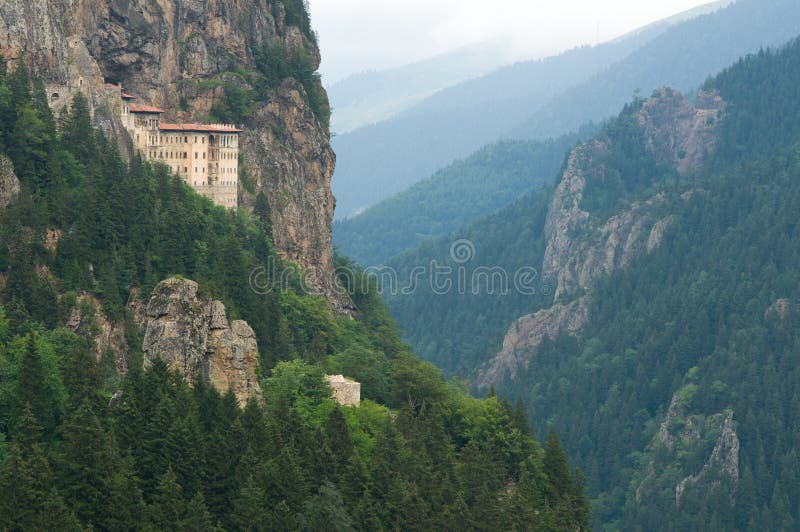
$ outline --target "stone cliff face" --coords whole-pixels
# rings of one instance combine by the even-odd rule
[[[100,301],[90,294],[82,294],[77,297],[77,305],[71,309],[65,326],[71,331],[94,340],[95,344],[95,353],[98,363],[107,352],[114,357],[116,370],[121,374],[127,371],[127,360],[128,346],[124,324],[108,321]]]
[[[242,405],[250,397],[261,397],[261,392],[256,373],[258,365],[258,351],[255,334],[245,321],[228,321],[224,305],[218,301],[213,301],[198,295],[198,284],[192,281],[172,278],[157,284],[146,308],[143,325],[144,333],[143,349],[146,364],[157,358],[164,359],[171,369],[179,371],[190,382],[201,379],[223,393],[231,388]]]
[[[592,283],[597,277],[628,268],[641,257],[657,248],[674,218],[664,211],[667,196],[660,193],[645,201],[634,202],[607,219],[598,219],[581,207],[588,182],[605,180],[605,157],[613,140],[606,135],[601,136],[576,148],[569,155],[565,169],[553,194],[544,229],[547,244],[541,268],[542,279],[554,287],[554,303],[551,307],[521,318],[507,332],[502,349],[478,375],[474,384],[482,388],[514,378],[520,368],[525,368],[545,338],[555,339],[562,332],[578,338],[590,316]],[[699,169],[715,146],[718,115],[725,105],[716,93],[700,93],[696,109],[678,92],[663,88],[643,104],[635,119],[642,131],[647,148],[659,163],[670,165],[682,174]],[[692,194],[686,194],[682,199],[687,201]]]
[[[636,490],[636,502],[640,504],[649,503],[648,499],[657,499],[667,490],[674,490],[674,504],[677,509],[689,494],[697,490],[707,491],[722,489],[733,507],[740,477],[739,468],[739,458],[740,442],[735,427],[733,410],[726,410],[709,416],[692,414],[686,404],[686,393],[694,385],[688,385],[674,395],[657,434],[647,451],[653,458],[646,463],[641,480]],[[683,465],[689,460],[704,464],[696,473],[676,480]]]
[[[649,148],[659,162],[675,167],[681,175],[701,167],[707,155],[714,151],[716,144],[716,134],[719,115],[726,105],[717,92],[699,91],[695,107],[679,92],[668,88],[661,88],[652,98],[645,102],[637,117],[639,124],[644,130]]]
[[[56,111],[67,104],[79,90],[89,98],[95,124],[121,140],[121,147],[127,148],[126,135],[118,119],[118,104],[104,88],[104,82],[121,83],[141,100],[165,108],[168,120],[201,120],[224,95],[223,83],[242,79],[233,73],[255,69],[255,52],[268,43],[281,45],[288,54],[308,56],[317,68],[321,59],[316,44],[296,26],[288,23],[283,4],[279,1],[203,0],[10,0],[0,3],[0,50],[14,65],[23,57],[37,76],[45,80],[51,104]],[[282,256],[306,269],[310,286],[327,296],[336,310],[347,311],[350,299],[337,293],[332,269],[331,227],[335,203],[329,186],[336,160],[329,143],[329,131],[313,112],[303,86],[288,79],[263,102],[259,103],[246,123],[241,145],[244,161],[243,170],[257,180],[255,192],[240,190],[240,203],[246,208],[252,206],[254,195],[263,190],[268,200],[276,248]]]
[[[270,102],[257,108],[252,120],[259,127],[250,127],[243,133],[244,167],[270,201],[275,246],[284,258],[296,262],[305,273],[310,289],[327,296],[336,311],[347,312],[351,305],[348,296],[341,293],[333,275],[332,234],[331,229],[335,203],[329,184],[335,168],[335,156],[330,146],[327,132],[322,129],[310,108],[305,104],[303,87],[294,80],[286,80],[278,89]],[[242,194],[245,203],[252,201],[252,197]]]

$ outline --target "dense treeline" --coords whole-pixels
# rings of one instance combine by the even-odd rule
[[[426,240],[444,235],[468,225],[513,203],[523,195],[539,186],[552,184],[563,162],[565,154],[578,142],[590,138],[597,130],[596,126],[586,125],[577,132],[556,139],[540,142],[505,141],[485,147],[466,159],[456,162],[407,190],[380,203],[353,218],[336,222],[334,226],[334,242],[340,251],[366,266],[379,265],[405,250],[415,248]]]
[[[252,399],[242,411],[231,393],[223,395],[197,382],[193,388],[158,360],[145,373],[135,364],[121,382],[121,397],[110,402],[102,393],[101,373],[86,341],[62,329],[13,337],[0,343],[0,431],[9,441],[0,446],[0,529],[77,530],[87,526],[108,530],[153,529],[305,530],[574,529],[588,523],[588,507],[582,495],[582,478],[568,470],[566,457],[554,434],[542,449],[529,437],[525,413],[496,399],[474,400],[416,368],[405,366],[404,387],[394,391],[404,396],[404,407],[394,412],[367,400],[358,409],[342,409],[332,402],[320,368],[297,362],[281,363],[265,382],[264,406]],[[0,332],[9,331],[8,320],[0,314]]]
[[[515,282],[516,274],[541,263],[546,244],[543,235],[551,189],[543,188],[528,193],[512,205],[463,229],[446,236],[428,240],[415,249],[392,258],[387,264],[398,272],[399,285],[401,289],[409,285],[416,267],[426,267],[426,275],[413,291],[393,293],[384,287],[387,303],[416,353],[424,359],[434,363],[448,374],[468,378],[485,361],[488,354],[497,352],[508,327],[514,320],[547,304],[552,298],[551,286],[532,270],[530,277],[521,277],[523,290],[518,289]],[[452,269],[447,277],[452,288],[443,292],[434,286],[435,276],[432,270],[433,264]],[[453,261],[453,246],[463,240],[468,241],[475,254],[466,263]],[[500,277],[479,275],[481,271],[501,271]],[[465,279],[463,290],[459,286],[459,278]]]
[[[565,337],[543,346],[525,374],[506,390],[529,403],[534,421],[550,420],[563,435],[570,454],[589,477],[596,523],[629,529],[792,530],[800,524],[800,499],[797,436],[800,431],[800,367],[798,363],[800,320],[800,233],[796,219],[800,206],[800,135],[796,120],[800,105],[795,95],[800,69],[800,41],[783,50],[748,57],[705,86],[718,89],[728,104],[717,154],[705,173],[683,186],[694,191],[688,201],[674,194],[675,223],[660,248],[629,269],[599,282],[593,291],[593,321],[580,342]],[[731,409],[740,444],[736,479],[709,479],[686,494],[680,509],[676,509],[676,487],[681,480],[702,471],[720,434],[713,417]],[[674,396],[683,409],[666,426],[684,439],[677,450],[666,449],[658,432]],[[704,427],[692,443],[694,427]]]
[[[416,359],[400,341],[374,286],[353,290],[358,319],[335,318],[324,300],[305,295],[298,279],[282,293],[256,295],[248,285],[250,270],[275,258],[260,198],[254,217],[213,206],[161,166],[122,161],[114,144],[92,129],[86,101],[80,95],[58,119],[51,114],[41,83],[30,83],[24,67],[9,74],[0,63],[0,152],[12,159],[22,190],[0,216],[0,530],[154,529],[229,530],[539,529],[558,530],[586,528],[589,519],[581,474],[571,471],[557,436],[551,433],[542,449],[533,438],[523,408],[498,399],[472,400],[458,382],[446,383],[437,369]],[[259,336],[263,396],[239,406],[231,392],[221,394],[200,382],[188,383],[158,360],[143,368],[140,333],[127,308],[134,291],[145,302],[156,282],[172,274],[196,279],[206,294],[224,300],[231,315],[247,319]],[[125,355],[128,372],[117,376],[112,354],[97,360],[94,341],[63,328],[64,320],[83,292],[97,297],[107,318],[127,324],[129,351]],[[333,402],[323,374],[342,372],[363,382],[361,407],[341,408]]]
[[[587,475],[595,528],[613,530],[795,530],[800,522],[800,501],[797,435],[800,431],[800,378],[798,356],[800,349],[800,235],[796,218],[800,208],[800,106],[800,40],[781,50],[752,55],[706,83],[705,90],[717,89],[726,103],[716,151],[703,171],[680,180],[674,172],[658,166],[644,148],[642,132],[631,119],[640,103],[634,102],[602,133],[614,143],[604,163],[606,181],[588,184],[582,205],[600,222],[628,202],[665,192],[657,218],[668,212],[675,216],[661,246],[625,271],[599,281],[592,289],[592,320],[579,341],[565,336],[541,346],[523,374],[497,391],[525,401],[536,429],[555,428],[562,435],[570,457]],[[498,351],[503,334],[514,318],[548,303],[546,299],[495,298],[496,307],[486,297],[476,299],[420,292],[390,300],[391,308],[420,354],[465,376]],[[542,218],[549,198],[533,196],[453,236],[473,239],[479,254],[487,246],[497,246],[489,265],[542,264]],[[685,478],[701,474],[721,436],[723,420],[730,411],[740,447],[737,458],[723,476],[720,463],[711,463],[700,482],[689,483],[677,508],[676,489]],[[447,257],[451,239],[442,239],[391,261],[406,268]],[[489,316],[507,320],[493,329],[482,329]],[[662,441],[662,425],[675,442],[670,449]],[[673,399],[677,408],[667,417]]]

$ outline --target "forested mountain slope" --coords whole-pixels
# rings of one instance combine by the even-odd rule
[[[579,132],[543,142],[529,142],[507,141],[485,147],[462,161],[458,161],[405,191],[385,200],[353,218],[334,222],[334,243],[340,252],[367,266],[379,265],[394,255],[416,246],[425,240],[446,234],[495,212],[512,203],[528,191],[553,182],[567,152],[579,141],[588,138],[598,129],[591,125],[580,128]]]
[[[710,76],[717,73],[744,55],[757,52],[762,48],[782,45],[800,33],[800,12],[793,0],[739,0],[731,6],[714,14],[687,21],[670,29],[652,40],[606,71],[600,73],[584,83],[566,90],[507,133],[508,137],[538,139],[560,134],[592,120],[600,121],[614,115],[630,98],[636,90],[645,96],[661,86],[669,86],[683,92],[693,91]]]
[[[352,319],[335,315],[327,299],[306,294],[297,267],[279,258],[272,240],[268,202],[259,195],[252,215],[218,207],[198,195],[165,166],[123,161],[114,142],[92,127],[89,104],[80,91],[57,119],[50,110],[42,81],[30,81],[25,64],[8,73],[0,62],[0,530],[129,530],[134,529],[247,530],[518,529],[534,525],[543,529],[586,528],[589,514],[582,477],[571,470],[555,432],[541,448],[533,438],[523,410],[497,398],[473,400],[458,382],[446,383],[437,369],[416,359],[401,342],[373,286],[343,275],[358,314]],[[208,318],[207,335],[220,343],[201,356],[212,356],[225,338],[252,328],[257,367],[247,403],[239,404],[235,390],[218,389],[214,377],[185,380],[186,370],[154,349],[153,322],[163,321],[163,333]],[[324,374],[346,374],[362,383],[362,401],[359,407],[340,407],[333,399]],[[160,339],[179,351],[198,350],[194,335],[166,334]],[[256,291],[251,274],[266,266],[264,281],[275,281],[270,290]],[[169,293],[168,287],[190,288],[189,298]],[[143,309],[149,322],[144,332],[140,320]]]
[[[452,161],[501,138],[543,139],[560,136],[592,120],[599,122],[614,115],[638,88],[645,96],[659,86],[672,86],[681,90],[692,90],[741,56],[764,47],[782,45],[800,32],[800,15],[793,0],[739,0],[728,7],[678,24],[656,26],[622,40],[591,48],[580,49],[538,62],[519,64],[442,92],[392,120],[337,137],[333,143],[338,155],[338,167],[333,183],[338,202],[337,218],[347,217],[423,179]]]
[[[800,41],[785,48],[748,57],[705,84],[694,108],[672,90],[661,90],[650,99],[633,103],[595,139],[573,151],[557,188],[527,205],[539,212],[534,234],[514,228],[511,209],[472,228],[477,243],[502,242],[510,254],[531,260],[552,290],[549,297],[527,297],[530,313],[511,326],[498,353],[478,374],[477,382],[524,401],[538,431],[554,427],[563,433],[569,456],[588,474],[595,528],[661,530],[791,530],[797,527],[800,498],[796,452],[800,377],[798,325],[800,245],[796,213],[800,211],[800,136],[798,86],[800,82]],[[445,366],[469,374],[482,360],[469,346],[492,336],[478,331],[487,317],[455,297],[435,298],[422,294],[390,301],[393,309],[424,354],[435,353]],[[437,315],[462,326],[434,346],[428,330]],[[446,256],[444,240],[425,256]],[[511,295],[502,309],[525,304]],[[498,265],[512,267],[515,261],[505,257]]]

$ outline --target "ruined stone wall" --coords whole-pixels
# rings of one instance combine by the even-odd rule
[[[355,381],[348,379],[341,375],[329,376],[326,379],[332,390],[332,398],[337,401],[340,405],[347,406],[357,406],[360,404],[361,392],[361,384]]]

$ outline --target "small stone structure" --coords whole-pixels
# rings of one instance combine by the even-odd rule
[[[360,402],[361,383],[346,378],[342,375],[326,375],[326,379],[332,390],[332,398],[337,401],[340,405],[347,406],[359,406]]]

